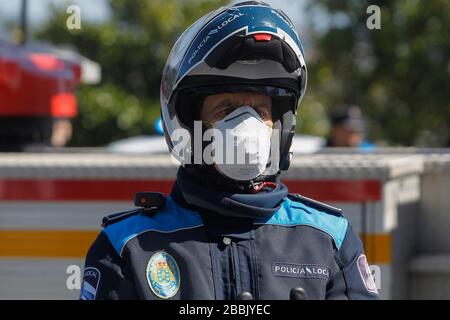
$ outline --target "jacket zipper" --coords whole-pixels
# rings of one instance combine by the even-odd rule
[[[231,262],[232,266],[231,273],[232,273],[231,277],[233,284],[233,291],[232,289],[233,295],[232,299],[236,300],[239,294],[241,293],[242,289],[241,281],[239,271],[239,256],[237,248],[237,245],[233,240],[230,245]]]

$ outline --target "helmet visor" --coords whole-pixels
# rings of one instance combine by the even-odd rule
[[[176,106],[176,111],[182,123],[190,128],[194,120],[198,120],[204,99],[209,96],[226,93],[239,93],[250,92],[259,93],[271,97],[272,101],[272,117],[274,122],[278,120],[286,111],[291,110],[295,111],[296,107],[296,95],[294,91],[284,88],[260,85],[228,85],[216,86],[207,86],[199,87],[183,90],[180,94],[180,98]]]

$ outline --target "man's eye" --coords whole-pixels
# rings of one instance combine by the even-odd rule
[[[225,106],[227,107],[222,107],[220,111],[219,112],[220,115],[225,116],[229,114],[233,111],[234,108],[231,106]]]

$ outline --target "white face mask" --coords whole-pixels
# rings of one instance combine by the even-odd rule
[[[234,180],[241,181],[247,181],[256,178],[264,172],[269,161],[271,141],[272,129],[266,125],[259,115],[256,110],[249,106],[243,106],[238,108],[221,120],[215,123],[214,128],[220,132],[223,139],[221,147],[219,144],[220,139],[216,139],[213,143],[217,143],[214,148],[221,156],[216,157],[215,164],[216,169],[222,174]]]

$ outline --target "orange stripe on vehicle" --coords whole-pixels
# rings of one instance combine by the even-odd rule
[[[365,253],[370,264],[390,264],[392,260],[392,240],[391,235],[387,234],[361,234],[360,236],[364,244]]]
[[[73,257],[80,258],[85,257],[90,246],[98,235],[99,231],[61,230],[0,230],[0,257],[28,257],[51,258],[66,258]],[[363,241],[366,255],[370,264],[387,264],[391,263],[392,246],[390,234],[360,234]]]
[[[85,257],[90,246],[98,235],[99,231],[62,230],[0,230],[0,257],[25,257],[54,258]]]

